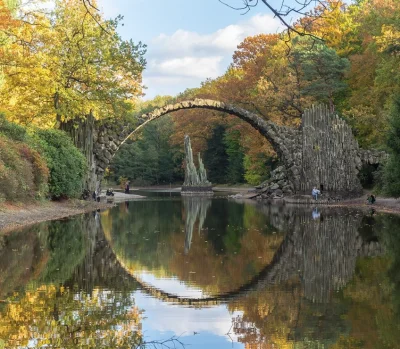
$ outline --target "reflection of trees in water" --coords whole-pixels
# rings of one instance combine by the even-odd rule
[[[211,205],[211,199],[207,198],[186,196],[182,197],[185,213],[185,243],[184,252],[186,255],[189,251],[192,240],[193,232],[196,221],[198,221],[198,232],[200,233],[203,228],[204,223],[207,215],[207,212]]]
[[[202,209],[205,214],[210,201],[190,198],[183,202],[186,212],[186,235],[168,232],[149,236],[155,248],[149,250],[151,263],[161,255],[166,258],[160,263],[164,272],[177,277],[182,281],[193,283],[214,294],[235,289],[246,283],[253,275],[257,275],[265,265],[270,263],[277,247],[276,238],[282,241],[280,234],[271,235],[263,233],[272,225],[288,232],[281,247],[274,257],[271,265],[252,288],[261,289],[271,284],[280,284],[297,277],[300,280],[305,298],[315,302],[328,302],[333,292],[343,287],[353,275],[357,257],[364,254],[371,255],[382,253],[379,243],[366,245],[358,233],[362,216],[358,212],[346,209],[335,209],[321,208],[319,219],[313,219],[312,210],[308,208],[296,208],[259,205],[228,205],[224,204],[216,206],[216,212],[211,212],[204,220],[207,227],[203,236],[198,236],[188,255],[187,251],[193,239],[193,229]],[[121,254],[125,264],[134,260],[136,268],[149,267],[139,255],[130,259],[129,252]],[[260,211],[265,214],[262,226],[259,222],[255,225],[263,229],[255,228],[253,219],[248,219],[250,210],[256,212],[255,216],[260,217]],[[140,246],[149,243],[145,237],[134,250],[140,250]],[[128,239],[124,244],[117,243],[125,249],[131,244]],[[158,243],[154,244],[154,239],[161,238],[163,244]],[[118,229],[116,239],[125,232]],[[241,207],[240,216],[237,206]],[[254,230],[261,231],[254,235]]]
[[[2,242],[0,245],[0,297],[17,288],[24,285],[29,280],[39,282],[61,283],[70,278],[76,266],[80,264],[87,254],[87,249],[89,241],[87,237],[88,232],[96,233],[96,227],[91,228],[91,222],[83,215],[71,219],[43,223],[28,227],[2,237]]]
[[[400,322],[394,318],[392,299],[396,299],[396,291],[387,275],[390,261],[387,257],[369,258],[383,253],[382,246],[377,241],[383,241],[386,233],[390,236],[400,236],[400,218],[394,221],[387,216],[364,219],[360,212],[322,208],[321,213],[323,220],[313,220],[311,212],[298,212],[291,218],[287,208],[265,207],[281,227],[292,221],[295,227],[290,237],[293,241],[293,248],[287,256],[287,269],[282,265],[280,269],[282,273],[277,284],[273,285],[230,303],[230,310],[242,310],[244,314],[234,320],[234,331],[240,336],[240,340],[250,348],[295,347],[305,345],[311,348],[396,348],[400,339]],[[364,225],[367,221],[374,228],[368,227],[366,234]]]
[[[241,309],[245,314],[234,319],[233,330],[239,337],[239,341],[258,348],[293,348],[295,343],[301,344],[307,342],[307,348],[324,348],[335,342],[339,335],[347,331],[347,325],[343,317],[346,309],[344,303],[330,303],[326,304],[314,303],[304,299],[301,284],[297,279],[279,285],[275,285],[240,300],[234,305],[230,304],[230,310]]]
[[[161,270],[167,265],[172,251],[167,242],[171,235],[182,234],[182,204],[180,200],[155,200],[153,201],[139,201],[131,202],[128,213],[123,205],[101,214],[101,221],[108,240],[111,244],[116,254],[132,265],[132,268],[137,268],[136,263],[151,270]]]
[[[135,202],[131,205],[128,216],[124,211],[117,208],[102,215],[102,224],[106,235],[119,260],[132,272],[149,271],[154,275],[160,277],[177,277],[183,282],[197,285],[207,292],[219,294],[240,286],[261,270],[270,260],[282,240],[282,234],[272,234],[272,228],[266,225],[266,217],[259,213],[256,207],[249,206],[243,209],[243,205],[225,200],[199,200],[188,198],[185,206],[185,201],[159,201]],[[193,230],[185,235],[182,223]],[[185,254],[185,246],[191,241],[190,253]],[[195,230],[204,227],[200,234],[193,234]],[[182,222],[182,216],[187,219]],[[184,209],[185,215],[181,214]]]
[[[96,232],[96,228],[91,221],[91,214],[78,216],[73,219],[52,222],[47,226],[48,232],[47,243],[50,254],[50,258],[40,278],[41,281],[57,283],[62,283],[70,278],[74,270],[82,261],[85,257],[89,255],[87,252],[94,240]]]
[[[113,252],[105,243],[104,237],[97,237],[100,227],[95,215],[89,214],[68,220],[51,222],[27,228],[5,237],[2,244],[0,258],[1,280],[5,279],[7,287],[0,282],[0,291],[2,302],[0,310],[0,348],[11,348],[41,347],[64,348],[131,348],[141,342],[140,317],[131,293],[136,287],[124,288],[118,287],[123,282],[120,268],[113,267],[112,260],[107,259],[107,253]],[[113,280],[117,286],[108,290],[104,286],[109,285],[106,280]],[[12,295],[6,296],[10,291]]]
[[[5,348],[24,348],[33,346],[37,348],[124,348],[129,349],[136,346],[141,341],[140,326],[140,315],[136,307],[130,293],[110,292],[104,289],[94,289],[90,295],[82,291],[75,291],[61,286],[49,285],[43,285],[36,289],[15,294],[7,300],[7,305],[0,314],[0,338],[4,339]]]
[[[273,224],[290,233],[286,237],[287,248],[274,272],[273,282],[228,303],[229,310],[243,310],[243,316],[235,319],[233,330],[249,348],[296,347],[369,348],[396,348],[400,342],[399,311],[399,280],[400,218],[383,215],[366,218],[351,210],[336,210],[321,208],[320,213],[324,220],[313,220],[311,210],[273,207],[248,207],[242,211],[243,227],[249,227],[259,220],[268,225]],[[1,273],[0,288],[8,290],[14,289],[33,279],[42,279],[60,281],[69,276],[64,289],[57,286],[43,286],[42,295],[21,292],[14,297],[15,312],[5,303],[0,316],[0,338],[16,338],[24,321],[39,328],[44,338],[52,333],[68,337],[74,331],[83,337],[94,338],[94,328],[106,331],[108,338],[118,337],[118,324],[130,324],[129,316],[134,314],[134,304],[128,293],[139,286],[117,265],[114,254],[104,236],[98,234],[95,217],[90,215],[60,227],[58,222],[51,228],[31,228],[23,233],[7,236],[1,244],[0,269]],[[144,261],[154,258],[164,248],[168,251],[182,251],[173,255],[166,254],[167,266],[183,280],[189,280],[184,262],[191,258],[199,260],[201,267],[191,277],[205,287],[240,286],[246,273],[240,268],[266,250],[270,259],[283,239],[282,235],[249,230],[242,231],[226,230],[224,237],[216,241],[224,243],[225,253],[215,254],[217,243],[210,246],[195,233],[189,255],[183,253],[185,237],[181,231],[181,206],[178,204],[174,223],[169,223],[170,232],[163,236],[153,231],[164,223],[158,222],[153,215],[171,215],[172,211],[163,211],[163,205],[145,219],[152,221],[145,223],[143,216],[149,207],[143,206],[142,210],[132,209],[129,222],[115,223],[112,219],[122,218],[123,210],[103,218],[103,227],[109,225],[114,229],[125,228],[120,241],[114,241],[120,248],[124,243],[128,254],[143,248],[142,252],[151,253]],[[69,328],[59,328],[58,321],[66,321],[71,314],[84,314],[91,311],[89,317],[81,319],[86,331],[72,323]],[[386,241],[390,257],[369,258],[382,252],[377,241]],[[222,231],[204,230],[205,239]],[[203,224],[209,227],[216,219],[208,217]],[[210,269],[221,280],[209,279]],[[62,251],[67,246],[77,260]],[[237,250],[242,252],[240,259],[231,259]],[[121,304],[132,310],[130,314],[122,312]],[[71,292],[74,286],[86,291]],[[63,261],[78,267],[63,266]],[[26,337],[18,337],[22,346]],[[268,241],[275,245],[265,249]],[[231,234],[239,239],[225,238]],[[240,219],[236,217],[227,226]],[[120,321],[115,327],[114,318]],[[105,302],[103,297],[112,297]],[[86,232],[82,239],[83,228]]]
[[[40,235],[40,226],[32,226],[34,227],[25,228],[13,233],[0,236],[0,300],[14,290],[24,286],[33,275],[40,275],[45,267],[49,257],[49,250],[41,247],[46,245],[47,233],[45,230]]]

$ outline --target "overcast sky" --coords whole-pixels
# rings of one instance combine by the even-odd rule
[[[198,87],[202,81],[222,75],[231,62],[233,53],[237,46],[245,37],[262,33],[274,33],[278,31],[279,21],[272,17],[265,6],[261,4],[246,14],[241,11],[232,10],[216,0],[99,0],[100,5],[106,17],[114,17],[121,13],[124,17],[124,26],[119,27],[119,32],[124,39],[131,39],[136,43],[140,40],[149,47],[146,55],[147,67],[144,73],[144,83],[147,87],[145,99],[150,99],[157,95],[174,95],[188,88]],[[235,1],[240,5],[242,0],[231,0],[231,4]]]

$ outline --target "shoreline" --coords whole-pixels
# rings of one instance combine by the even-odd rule
[[[104,203],[92,201],[74,200],[64,200],[66,201],[54,202],[50,201],[40,202],[32,202],[27,204],[23,203],[4,203],[0,205],[0,236],[14,230],[32,225],[38,223],[52,220],[56,220],[65,218],[94,211],[98,209],[106,209],[112,207],[113,204]]]
[[[52,201],[23,203],[6,203],[0,204],[0,235],[5,234],[13,230],[42,222],[61,219],[101,209],[101,210],[108,209],[121,202],[139,199],[146,197],[130,194],[123,195],[117,195],[114,202],[109,203],[103,202],[76,200],[69,200],[57,202]],[[377,201],[372,205],[366,203],[366,195],[356,199],[350,199],[330,204],[324,204],[323,207],[351,207],[359,209],[363,211],[373,209],[377,212],[393,214],[400,214],[400,199],[377,197]],[[299,204],[303,206],[320,206],[311,204]],[[241,192],[242,188],[236,190],[230,187],[229,190]],[[265,200],[263,204],[272,204],[266,202]],[[289,202],[284,205],[292,205]],[[243,199],[248,200],[254,201],[251,199]]]
[[[363,210],[370,209],[368,210],[374,209],[378,213],[400,214],[400,200],[393,198],[381,198],[377,197],[377,201],[373,204],[366,204],[366,198],[352,199],[330,205],[328,206],[335,207],[354,207]]]
[[[121,193],[116,195],[113,202],[106,202],[88,201],[75,199],[60,201],[41,201],[26,203],[10,203],[8,202],[0,204],[0,235],[5,234],[13,230],[46,221],[62,219],[76,215],[92,212],[99,209],[102,210],[111,208],[117,204],[122,202],[144,198],[143,196],[131,194],[125,194]]]

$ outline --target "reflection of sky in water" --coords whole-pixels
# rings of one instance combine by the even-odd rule
[[[244,348],[243,344],[237,342],[237,336],[233,333],[232,324],[232,319],[243,313],[241,312],[229,312],[225,305],[221,305],[199,309],[192,308],[166,303],[151,297],[140,291],[134,293],[135,303],[139,309],[145,309],[143,314],[142,327],[145,339],[152,340],[166,339],[172,336],[180,336],[182,342],[189,348],[208,348],[213,349],[222,348]]]
[[[197,298],[201,298],[207,296],[201,289],[186,285],[186,284],[176,278],[159,278],[150,273],[141,271],[143,272],[138,273],[134,273],[134,276],[146,284],[157,289],[162,290],[167,293],[171,293],[180,297]]]

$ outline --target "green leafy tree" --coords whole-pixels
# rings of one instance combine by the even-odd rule
[[[293,59],[292,64],[300,68],[302,73],[302,77],[306,83],[302,90],[303,94],[315,97],[318,101],[329,103],[330,108],[333,112],[335,97],[347,89],[347,85],[344,80],[344,76],[350,67],[350,63],[348,59],[339,57],[335,50],[326,46],[321,42],[310,41],[309,37],[305,39],[299,38],[295,38],[293,51],[291,54]]]
[[[226,180],[227,170],[229,164],[228,155],[226,151],[226,147],[224,143],[224,136],[226,128],[222,125],[217,125],[213,130],[211,137],[207,141],[207,148],[204,153],[204,163],[207,170],[209,180],[213,183],[225,183]]]
[[[167,184],[183,180],[183,172],[182,168],[183,154],[180,146],[172,144],[171,139],[174,130],[174,126],[170,117],[166,116],[158,120],[147,125],[143,130],[142,134],[135,140],[131,140],[122,146],[114,158],[110,168],[115,180],[121,176],[128,178],[138,185],[157,184]]]
[[[390,120],[390,128],[388,137],[387,144],[391,151],[390,155],[384,170],[384,182],[383,187],[386,194],[397,197],[400,197],[400,96],[397,96],[393,103]]]
[[[244,160],[244,164],[245,172],[244,177],[247,183],[254,185],[258,185],[267,179],[269,175],[272,170],[276,165],[278,161],[277,157],[268,156],[264,153],[260,152],[251,158],[249,155],[245,155]]]
[[[224,143],[226,147],[226,152],[228,156],[228,164],[226,177],[226,181],[230,183],[244,183],[244,150],[240,142],[241,135],[239,130],[233,130],[225,133],[224,138]]]

